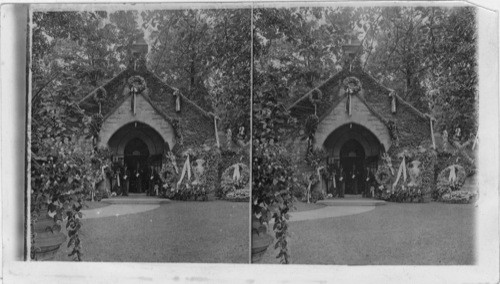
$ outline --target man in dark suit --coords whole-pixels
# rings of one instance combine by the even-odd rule
[[[130,171],[127,166],[126,164],[124,167],[123,175],[122,176],[123,196],[128,196],[130,181]]]
[[[339,170],[338,177],[338,181],[337,185],[339,189],[339,196],[340,198],[344,198],[345,192],[345,173],[342,166],[341,165]]]

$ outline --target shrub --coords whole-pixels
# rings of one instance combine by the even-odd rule
[[[477,193],[476,192],[464,191],[451,191],[453,192],[449,192],[442,195],[440,201],[447,203],[463,204],[467,204],[471,203],[475,201],[477,197]]]
[[[208,199],[206,187],[202,185],[188,185],[184,183],[180,185],[178,189],[174,190],[166,190],[166,197],[173,200],[190,201],[207,201]]]
[[[247,187],[239,189],[233,190],[235,191],[230,192],[226,195],[226,199],[233,201],[240,202],[248,202],[250,197],[250,190],[248,186]]]
[[[253,173],[252,210],[261,223],[268,223],[273,218],[275,222],[274,229],[276,235],[277,241],[275,248],[280,248],[280,252],[277,257],[282,259],[283,264],[288,262],[287,238],[289,234],[287,230],[288,226],[287,221],[289,218],[288,212],[292,205],[294,200],[291,193],[292,183],[292,178],[290,174],[293,170],[292,162],[284,147],[274,144],[260,144],[254,143],[253,162],[252,175]]]

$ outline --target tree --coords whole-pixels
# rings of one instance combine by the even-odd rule
[[[438,119],[438,129],[444,129],[453,130],[458,124],[467,134],[475,133],[477,117],[476,87],[477,81],[476,64],[476,38],[475,9],[470,7],[447,8],[437,7],[393,7],[376,10],[367,8],[366,12],[376,15],[377,21],[372,22],[374,30],[373,34],[368,33],[365,42],[365,50],[368,55],[365,65],[366,70],[373,75],[383,83],[395,89],[408,101],[423,112],[428,112]]]
[[[255,73],[265,73],[269,79],[275,81],[275,88],[292,96],[306,92],[338,71],[340,66],[341,50],[341,45],[347,38],[351,29],[351,22],[348,17],[353,16],[353,8],[304,8],[282,9],[255,9],[254,54]]]
[[[230,128],[235,132],[242,125],[249,130],[250,112],[250,10],[240,9],[234,10],[190,10],[168,11],[146,11],[143,16],[146,27],[151,30],[152,50],[150,56],[151,68],[170,84],[179,88],[184,94],[204,108],[211,110],[221,118],[221,127]]]
[[[69,238],[68,247],[73,247],[70,255],[76,260],[82,260],[82,247],[79,235],[82,213],[80,212],[89,193],[94,191],[96,183],[102,179],[103,167],[110,160],[107,151],[96,151],[93,138],[97,136],[95,124],[99,120],[84,113],[75,103],[82,97],[120,69],[120,62],[126,54],[125,50],[119,48],[128,43],[119,37],[120,32],[129,33],[123,30],[127,28],[136,31],[132,12],[116,12],[121,15],[114,18],[103,12],[34,12],[33,16],[32,43],[32,68],[31,135],[31,203],[32,225],[43,206],[47,206],[48,211],[55,212],[53,219],[59,223],[66,219],[66,226]],[[32,234],[33,254],[37,249],[36,236]]]

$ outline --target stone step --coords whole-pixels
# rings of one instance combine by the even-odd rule
[[[172,201],[171,200],[154,196],[147,196],[144,194],[131,194],[128,196],[121,196],[102,199],[101,202],[109,204],[164,204],[169,203]]]
[[[382,200],[368,199],[361,199],[363,198],[356,199],[352,198],[349,198],[345,199],[330,199],[318,201],[317,203],[320,204],[327,206],[379,206],[384,205],[387,203],[386,202]]]

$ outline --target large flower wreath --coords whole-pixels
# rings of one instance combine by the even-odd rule
[[[390,185],[392,181],[393,175],[390,168],[388,164],[384,164],[379,166],[375,175],[375,178],[379,186],[378,187],[376,191],[376,196],[379,198],[384,199],[391,195],[390,189]]]
[[[348,77],[343,80],[343,87],[346,92],[353,94],[357,93],[361,90],[362,86],[360,81],[358,78],[354,77]]]
[[[221,184],[223,196],[224,196],[228,199],[237,200],[248,200],[250,196],[249,181],[249,167],[245,164],[241,163],[237,163],[227,168],[223,173],[221,177]],[[235,173],[236,167],[239,167],[239,177],[235,177]]]
[[[437,190],[438,198],[441,199],[444,194],[459,190],[465,182],[466,177],[466,173],[464,167],[455,164],[448,167],[443,170],[438,176],[437,186]]]
[[[316,104],[320,102],[323,98],[323,93],[318,89],[314,89],[309,95],[309,99],[311,103]]]
[[[129,78],[127,82],[128,82],[129,88],[135,87],[137,93],[140,93],[146,89],[146,83],[143,77],[137,75]]]

